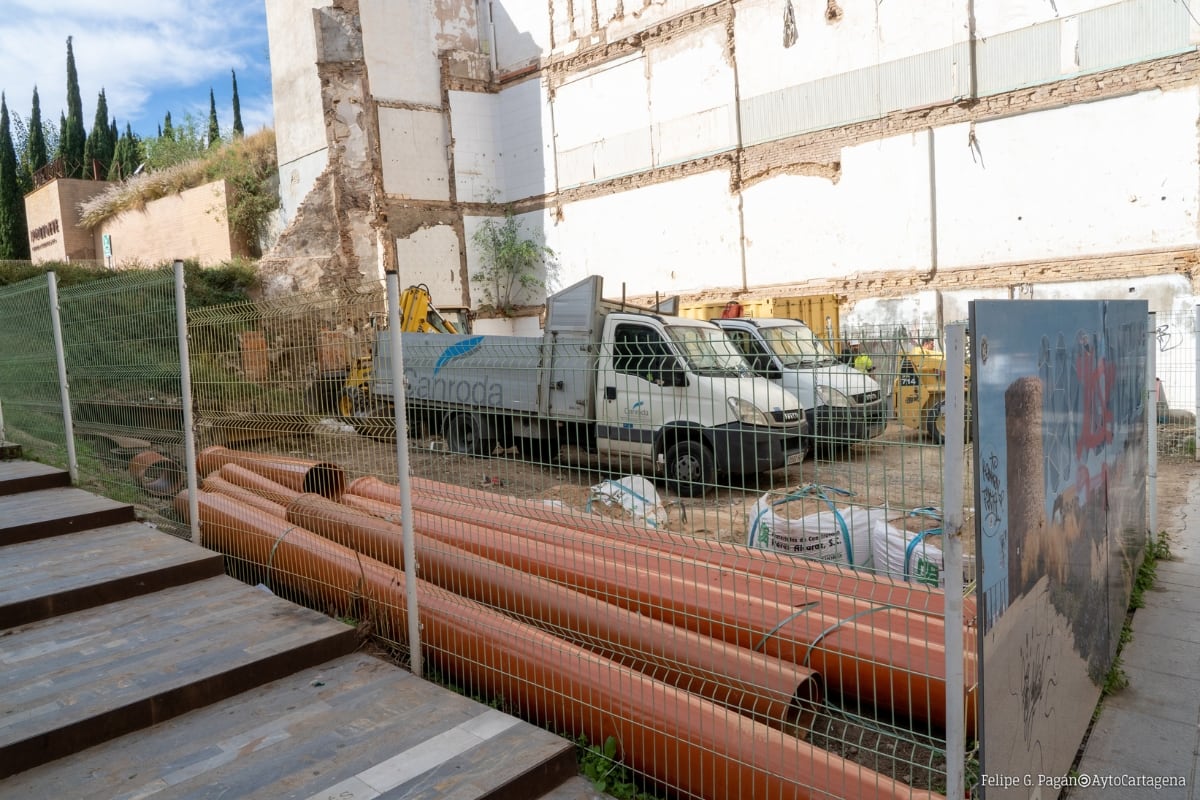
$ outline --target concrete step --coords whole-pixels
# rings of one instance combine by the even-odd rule
[[[9,628],[223,574],[223,557],[139,523],[122,524],[29,541],[0,548],[0,629]]]
[[[0,777],[5,777],[219,701],[303,669],[349,653],[357,646],[353,628],[227,577],[207,579],[0,631]]]
[[[41,489],[0,496],[0,546],[14,544],[67,533],[135,521],[135,513],[131,505],[114,501],[71,487]]]
[[[70,486],[70,474],[63,470],[34,462],[0,460],[0,496],[15,494],[41,489]]]
[[[0,795],[16,797],[142,797],[162,791],[170,797],[305,798],[405,797],[414,800],[451,797],[463,800],[538,797],[578,775],[573,745],[566,740],[431,683],[369,655],[356,653],[246,692],[234,698],[0,781]],[[582,800],[589,794],[553,794]]]

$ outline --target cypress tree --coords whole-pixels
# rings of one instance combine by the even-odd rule
[[[120,134],[115,117],[113,117],[109,128],[109,139],[115,152],[116,145],[120,139]]]
[[[60,112],[59,136],[57,144],[55,148],[55,159],[60,160],[65,157],[64,146],[64,142],[66,127],[66,117],[64,113]]]
[[[82,105],[71,36],[67,38],[67,112],[62,133],[62,154],[65,161],[64,166],[65,177],[78,178],[84,176],[84,153],[86,142],[86,134],[84,129]]]
[[[160,138],[174,139],[174,133],[170,111],[167,111],[165,117],[164,122],[160,129]]]
[[[210,86],[210,109],[208,125],[207,146],[211,148],[217,145],[220,141],[220,135],[217,114],[215,104],[215,99],[212,88]]]
[[[5,96],[0,92],[0,259],[15,260],[29,260],[30,254],[23,195],[18,188],[17,162],[11,134],[10,122]]]
[[[41,115],[39,94],[35,85],[33,92],[30,127],[26,144],[27,159],[31,172],[35,173],[48,164],[48,156]]]
[[[102,88],[98,97],[95,117],[90,134],[87,139],[84,151],[84,162],[85,167],[83,177],[89,179],[102,179],[107,176],[116,143],[110,137],[109,119],[105,93]]]
[[[133,135],[130,124],[127,123],[125,133],[119,137],[115,146],[112,162],[108,174],[108,181],[121,181],[131,176],[137,165],[137,143]]]
[[[241,118],[240,109],[240,104],[236,76],[236,71],[232,71],[232,95],[233,123],[232,129],[234,138],[240,138],[244,136],[244,130]]]

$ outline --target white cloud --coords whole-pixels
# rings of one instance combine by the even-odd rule
[[[213,87],[222,127],[232,125],[230,70],[237,70],[243,120],[269,124],[271,111],[264,5],[249,0],[124,0],[100,5],[92,0],[6,0],[7,11],[0,23],[0,89],[5,90],[11,114],[28,117],[34,84],[38,89],[43,118],[56,123],[66,107],[66,38],[72,36],[86,127],[92,125],[98,93],[103,87],[110,113],[122,127],[129,120],[142,134],[154,134],[153,120],[160,120],[167,110],[180,119],[187,113],[207,119],[209,86]]]

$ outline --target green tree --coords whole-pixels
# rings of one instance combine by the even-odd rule
[[[98,97],[95,116],[90,134],[87,139],[84,151],[84,177],[88,179],[104,179],[107,175],[115,147],[115,142],[111,137],[111,133],[105,92],[102,88]]]
[[[60,160],[64,158],[64,144],[63,140],[66,129],[66,117],[65,113],[60,112],[60,121],[58,129],[59,133],[59,137],[57,143],[53,149],[55,160]]]
[[[112,162],[108,175],[108,181],[121,181],[131,176],[141,161],[140,143],[131,130],[131,126],[128,122],[124,133],[117,141]]]
[[[163,136],[145,141],[145,161],[149,170],[161,170],[181,163],[199,158],[206,153],[206,144],[196,119],[189,114],[179,126],[173,128],[172,136],[168,137],[165,130]]]
[[[33,92],[32,103],[32,110],[25,150],[25,158],[31,175],[44,167],[48,162],[48,153],[44,128],[41,116],[40,101],[38,91],[35,85]]]
[[[84,129],[82,105],[75,60],[73,52],[72,37],[67,38],[67,112],[61,135],[62,156],[64,160],[64,176],[70,178],[84,177],[84,155],[86,143],[86,134]]]
[[[159,138],[174,139],[174,130],[170,111],[167,111],[164,120],[163,124],[160,128]]]
[[[240,138],[244,136],[244,130],[240,110],[240,101],[238,91],[236,76],[236,71],[232,71],[232,102],[233,116],[232,131],[234,138]]]
[[[28,260],[30,255],[23,195],[18,185],[18,166],[12,139],[9,115],[4,94],[0,92],[0,260]]]
[[[524,236],[523,224],[509,206],[502,221],[491,218],[484,221],[471,237],[480,256],[480,267],[470,278],[479,286],[486,303],[502,315],[510,316],[520,301],[529,301],[528,292],[546,287],[556,274],[558,265],[554,251],[536,238]]]
[[[215,97],[212,89],[210,86],[210,109],[208,122],[207,141],[207,147],[211,148],[220,143],[220,134],[215,103]]]

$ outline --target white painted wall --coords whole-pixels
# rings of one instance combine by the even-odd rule
[[[557,88],[554,103],[554,123],[559,188],[569,187],[647,169],[653,164],[647,78],[644,57],[638,55],[616,61],[581,75]]]
[[[551,245],[559,251],[563,267],[560,284],[567,285],[594,273],[605,277],[606,296],[617,297],[623,280],[629,294],[675,293],[715,285],[727,285],[734,276],[739,284],[741,267],[736,201],[729,191],[729,172],[721,170],[562,206],[562,221],[547,232]]]
[[[500,148],[499,155],[502,178],[502,200],[509,201],[551,193],[555,190],[554,141],[550,103],[546,84],[538,80],[529,80],[506,88],[496,96]]]
[[[440,70],[435,39],[434,4],[421,0],[405,0],[401,2],[386,0],[360,0],[360,12],[364,50],[372,93],[378,101],[417,103],[437,107],[441,105]]]
[[[969,126],[963,124],[937,129],[935,139],[938,181],[939,258],[942,266],[1030,260],[1197,244],[1197,217],[1200,211],[1197,121],[1200,116],[1200,90],[1191,88],[1167,93],[1153,92],[987,122],[974,126],[977,148],[969,147]]]
[[[1113,0],[1045,0],[1005,0],[1004,2],[990,3],[981,2],[976,4],[975,11],[977,33],[981,37],[990,37],[1002,33],[1016,30],[1050,20],[1067,18],[1091,10],[1119,4]]]
[[[844,16],[836,23],[825,22],[826,0],[793,0],[798,41],[790,48],[784,46],[782,4],[773,0],[743,0],[735,5],[735,38],[741,96],[745,98],[847,72],[875,67],[879,64],[945,48],[967,39],[966,0],[924,0],[918,3],[878,3],[873,0],[839,0]]]
[[[503,186],[499,163],[501,148],[498,140],[500,125],[497,117],[498,105],[496,95],[474,92],[449,92],[451,120],[454,142],[455,177],[457,198],[461,202],[489,202],[502,196]]]
[[[649,122],[652,130],[652,146],[654,165],[660,166],[729,149],[737,144],[734,80],[734,70],[725,48],[725,32],[723,28],[711,26],[676,37],[667,43],[647,48],[645,60],[646,72],[649,76],[648,91]]]
[[[445,117],[440,111],[417,111],[408,109],[378,108],[381,143],[381,150],[384,191],[388,194],[406,198],[449,201],[448,138]]]
[[[286,225],[312,188],[316,179],[327,165],[328,146],[322,110],[321,91],[316,68],[316,42],[313,9],[331,6],[332,0],[266,0],[268,42],[271,70],[277,157],[280,173],[280,197]]]
[[[928,270],[931,263],[928,133],[920,132],[842,149],[840,178],[836,183],[825,177],[783,175],[756,183],[743,190],[748,283],[753,286],[792,282],[798,279],[836,277],[857,271],[889,269]]]
[[[502,75],[538,61],[542,56],[550,51],[550,21],[545,3],[538,3],[527,0],[512,0],[502,3],[495,0],[481,0],[481,4],[490,12],[490,17],[486,14],[482,16],[491,29],[489,37],[494,43],[498,71]]]
[[[399,279],[402,289],[410,285],[422,283],[427,284],[435,307],[456,308],[462,305],[462,282],[460,272],[460,250],[458,237],[452,226],[439,225],[418,230],[406,238],[395,239]]]

